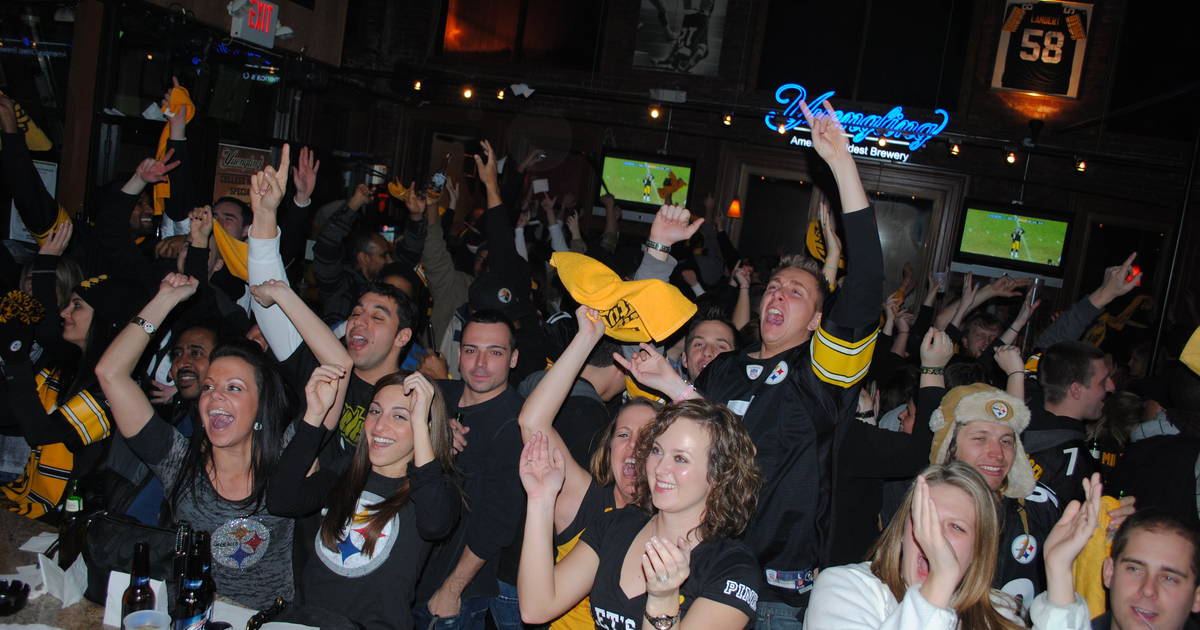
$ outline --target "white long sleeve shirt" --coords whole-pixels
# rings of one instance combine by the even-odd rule
[[[897,601],[890,589],[871,572],[869,562],[831,568],[821,571],[814,584],[804,622],[805,630],[956,630],[960,624],[955,610],[931,605],[920,593],[920,584],[909,587],[902,601]],[[1072,606],[1062,607],[1051,604],[1045,592],[1034,600],[1031,610],[1034,630],[1089,630],[1091,625],[1087,605],[1078,594]],[[993,601],[998,611],[1019,626],[1025,624],[1004,594],[994,591]]]

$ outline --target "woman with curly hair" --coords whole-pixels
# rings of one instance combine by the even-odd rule
[[[871,551],[867,562],[822,570],[815,582],[804,622],[805,630],[863,630],[885,628],[900,630],[1012,630],[1026,627],[1016,600],[992,587],[999,531],[995,493],[976,469],[963,461],[929,467],[916,480],[896,514]],[[1034,600],[1031,611],[1034,628],[1073,630],[1091,628],[1087,603],[1074,592],[1072,564],[1097,525],[1101,485],[1097,474],[1084,483],[1086,502],[1071,501],[1045,542],[1043,552],[1048,590]]]
[[[754,510],[761,481],[753,445],[743,425],[725,406],[698,399],[674,403],[660,410],[652,423],[641,431],[636,449],[637,491],[634,504],[593,519],[572,551],[556,565],[552,549],[555,499],[566,477],[563,450],[549,448],[547,437],[539,432],[525,444],[519,469],[528,497],[518,588],[522,618],[528,623],[543,623],[559,616],[587,595],[598,628],[655,628],[662,630],[678,625],[693,628],[742,628],[753,622],[762,574],[750,550],[731,538],[742,532]]]

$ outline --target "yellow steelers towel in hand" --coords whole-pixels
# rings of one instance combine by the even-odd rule
[[[555,267],[564,286],[576,301],[597,310],[605,322],[606,334],[621,342],[638,342],[661,341],[682,327],[697,311],[697,307],[675,287],[658,279],[623,281],[617,274],[601,263],[590,257],[572,252],[555,252],[551,258],[551,264]]]
[[[244,281],[248,281],[248,244],[233,237],[216,220],[212,223],[214,239],[219,253],[226,267],[232,275]]]
[[[195,107],[186,88],[175,86],[168,92],[168,105],[169,111],[178,114],[182,105],[187,105],[186,119],[189,123],[195,116]],[[155,215],[160,215],[164,212],[165,200],[170,197],[170,187],[169,180],[155,184],[153,188],[153,203]],[[155,155],[156,159],[161,160],[165,154],[170,136],[170,121],[166,121],[160,136]]]

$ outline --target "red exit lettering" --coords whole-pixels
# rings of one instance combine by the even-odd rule
[[[247,19],[247,26],[265,33],[271,33],[272,15],[275,7],[267,3],[260,0],[250,0],[250,6]]]

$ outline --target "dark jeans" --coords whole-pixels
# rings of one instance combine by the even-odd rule
[[[462,600],[459,613],[451,617],[435,617],[429,611],[427,603],[419,605],[413,609],[415,630],[484,630],[489,606],[493,598],[489,597],[474,597]]]
[[[756,607],[757,619],[754,630],[802,630],[805,609],[793,607],[779,602],[764,601],[760,599]]]
[[[521,630],[525,627],[522,621],[518,603],[516,586],[498,580],[499,594],[491,600],[490,609],[492,617],[498,630]]]

